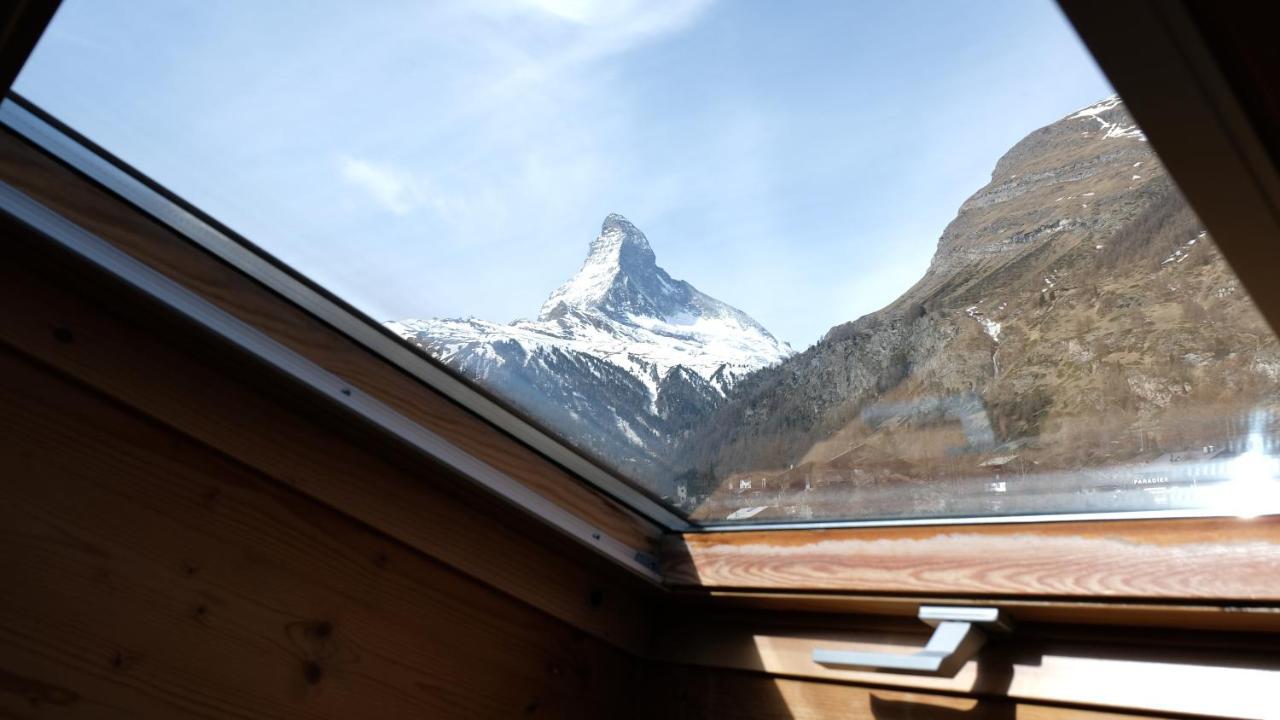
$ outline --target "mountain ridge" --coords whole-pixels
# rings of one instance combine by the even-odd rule
[[[782,362],[747,376],[681,446],[676,460],[695,518],[810,519],[827,516],[892,517],[915,513],[989,513],[986,484],[1010,458],[1065,483],[1083,468],[1154,461],[1161,453],[1231,444],[1228,419],[1278,399],[1280,346],[1117,97],[1109,97],[1028,134],[996,162],[990,181],[966,200],[943,231],[925,275],[883,309],[832,327],[819,342]],[[971,488],[963,501],[953,495],[959,487]]]

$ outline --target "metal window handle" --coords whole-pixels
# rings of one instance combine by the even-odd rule
[[[921,606],[917,617],[936,628],[923,650],[910,654],[847,651],[827,649],[813,649],[812,658],[816,664],[953,677],[959,669],[977,654],[987,639],[987,631],[1008,631],[1012,628],[1007,621],[1001,619],[998,608]]]

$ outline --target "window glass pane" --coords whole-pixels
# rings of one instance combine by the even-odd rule
[[[1275,454],[1280,346],[1144,137],[1051,1],[734,3],[721,0],[521,0],[360,3],[139,0],[128,4],[66,0],[16,85],[16,91],[338,295],[581,452],[701,523],[741,523],[1201,509],[1248,514],[1280,510]]]

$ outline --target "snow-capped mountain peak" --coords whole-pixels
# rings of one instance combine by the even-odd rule
[[[539,315],[540,321],[556,317],[569,308],[606,308],[610,305],[627,305],[629,299],[639,310],[651,312],[656,309],[649,294],[666,290],[662,285],[665,274],[656,264],[656,257],[645,235],[621,214],[611,213],[604,219],[599,236],[591,243],[588,255],[581,268],[571,279],[553,292],[544,304]]]
[[[603,317],[614,322],[648,329],[661,334],[676,336],[697,333],[724,336],[758,337],[767,345],[776,346],[775,350],[764,349],[760,358],[723,357],[732,365],[758,366],[771,363],[791,353],[790,348],[774,339],[763,326],[741,311],[701,292],[687,282],[674,279],[656,263],[656,257],[645,235],[621,214],[611,213],[604,219],[600,235],[591,243],[587,258],[576,275],[554,291],[544,304],[539,315],[539,322],[555,321],[572,312]],[[663,371],[676,364],[685,364],[707,377],[715,371],[716,364],[704,372],[696,366],[704,364],[692,358],[693,364],[673,357],[670,362],[661,363]]]
[[[793,351],[745,313],[672,277],[657,264],[655,254],[645,235],[621,214],[608,214],[579,271],[550,295],[536,320],[521,320],[506,324],[473,319],[404,320],[387,323],[388,328],[567,435],[608,455],[619,455],[649,463],[661,455],[661,448],[722,400],[741,376],[789,357]]]
[[[665,320],[688,310],[691,297],[696,291],[686,283],[674,280],[657,264],[655,255],[645,235],[621,214],[613,213],[605,218],[599,235],[592,242],[586,259],[577,273],[552,293],[544,304],[539,315],[540,320],[554,319],[573,309],[596,312],[620,321],[631,315]]]
[[[644,234],[619,213],[606,216],[599,236],[590,245],[588,255],[579,272],[550,295],[536,321],[520,320],[505,325],[476,319],[404,320],[386,324],[400,335],[423,341],[444,360],[478,342],[514,340],[531,350],[545,345],[580,351],[622,365],[642,379],[659,378],[676,366],[683,366],[709,381],[741,374],[778,361],[793,353],[790,347],[776,339],[749,315],[701,292],[685,281],[673,280],[656,262],[656,257]]]

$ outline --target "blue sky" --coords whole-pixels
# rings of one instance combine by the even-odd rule
[[[1109,87],[1051,0],[774,2],[770,0],[462,0],[369,3],[272,0],[67,0],[16,85],[19,92],[378,319],[466,315],[502,321],[535,315],[546,295],[577,270],[606,213],[620,211],[646,232],[662,266],[710,294],[738,306],[799,349],[833,326],[884,306],[922,275],[941,232],[963,200],[988,181],[997,158],[1025,134],[1110,94]]]

